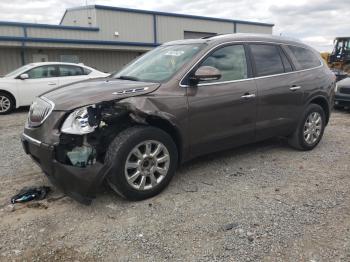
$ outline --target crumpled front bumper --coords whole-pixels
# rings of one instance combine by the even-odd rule
[[[52,183],[66,194],[81,203],[89,205],[93,199],[97,190],[103,182],[106,173],[109,171],[107,166],[97,162],[93,165],[83,168],[62,164],[55,160],[55,146],[44,143],[25,134],[22,134],[21,139],[25,153],[31,156],[35,163],[37,163],[42,170],[47,176]]]

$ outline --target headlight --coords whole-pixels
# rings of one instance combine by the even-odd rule
[[[339,88],[337,84],[336,85],[334,90],[336,94],[337,93]]]
[[[97,126],[90,126],[89,122],[89,118],[88,107],[84,107],[76,110],[69,115],[64,122],[61,128],[61,132],[69,134],[74,134],[81,135],[90,133],[94,131]]]

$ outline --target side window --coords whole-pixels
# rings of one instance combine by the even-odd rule
[[[59,67],[60,75],[61,77],[72,76],[77,76],[84,75],[84,72],[82,68],[77,66],[64,65],[60,65]]]
[[[84,73],[84,75],[88,75],[93,71],[91,70],[86,68],[82,68]]]
[[[31,79],[48,78],[53,77],[57,77],[57,70],[56,66],[52,65],[54,66],[42,66],[34,68],[26,72],[28,75],[30,80]]]
[[[279,47],[274,45],[260,44],[252,44],[250,46],[254,62],[255,62],[255,67],[257,76],[264,76],[277,74],[282,73],[284,73],[284,67],[281,58],[279,50]]]
[[[292,66],[283,50],[281,49],[280,48],[280,53],[283,63],[285,71],[285,72],[289,72],[293,71],[293,70]]]
[[[319,66],[321,65],[320,59],[315,55],[312,51],[305,48],[293,46],[288,46],[288,48],[295,58],[297,63],[296,62],[296,67],[298,70],[307,69]]]
[[[220,71],[222,75],[219,80],[211,81],[204,81],[201,83],[212,82],[216,82],[229,81],[243,79],[247,78],[248,73],[247,72],[247,65],[244,47],[243,45],[233,45],[231,46],[227,46],[219,49],[215,51],[209,56],[204,60],[200,66],[211,66],[216,68]]]

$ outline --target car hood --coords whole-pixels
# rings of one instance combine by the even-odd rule
[[[133,96],[143,95],[154,91],[161,85],[158,83],[154,83],[134,81],[109,78],[102,78],[98,79],[94,79],[75,83],[57,88],[41,95],[45,97],[55,104],[54,110],[58,110],[63,111],[70,110],[88,105],[106,101],[111,101]]]
[[[338,82],[337,83],[338,87],[346,87],[350,88],[350,77],[346,78]]]

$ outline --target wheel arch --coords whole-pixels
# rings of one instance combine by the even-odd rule
[[[325,97],[321,96],[316,96],[318,97],[314,97],[311,99],[310,100],[308,104],[316,104],[322,107],[325,113],[326,119],[326,125],[328,124],[330,116],[330,106],[328,101]]]
[[[12,108],[16,108],[17,106],[17,102],[16,98],[11,92],[1,89],[0,88],[0,93],[2,93],[6,94],[10,96],[14,103],[14,107]]]
[[[178,162],[181,163],[183,159],[183,155],[182,136],[178,128],[175,126],[169,121],[165,119],[158,116],[154,116],[153,115],[149,116],[145,119],[147,123],[151,126],[156,127],[160,129],[169,134],[175,143],[177,148],[178,154]]]

